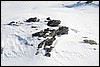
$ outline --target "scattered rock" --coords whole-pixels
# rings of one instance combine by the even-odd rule
[[[59,20],[52,20],[48,21],[47,25],[53,27],[59,26],[58,25],[62,22]]]
[[[57,35],[69,34],[68,33],[69,30],[68,27],[62,26],[60,27],[59,28],[56,32]]]
[[[56,36],[56,30],[52,30],[51,32],[50,30],[49,37],[53,37]]]
[[[38,38],[36,39],[40,40],[42,39]]]
[[[31,28],[38,28],[35,26],[31,26]]]
[[[49,34],[46,36],[52,37],[56,35],[56,30],[55,29],[51,29],[51,30],[48,28],[43,30],[45,31],[44,32]]]
[[[33,44],[30,45],[33,46]]]
[[[35,36],[42,37],[46,34],[42,31],[44,30],[39,31],[41,32],[37,32],[33,34],[32,35],[33,38]]]
[[[83,39],[84,43],[88,43],[92,45],[92,44],[96,44],[97,45],[96,41],[92,40],[89,40],[85,39],[84,41]]]
[[[56,40],[55,36],[53,39],[53,37],[49,39],[48,37],[45,41],[44,49],[46,46],[51,46],[54,40]]]
[[[38,17],[33,17],[35,18],[30,18],[27,20],[25,21],[28,22],[39,22],[41,20],[36,18]]]
[[[96,48],[92,48],[95,50],[96,50]]]
[[[87,37],[82,37],[85,38],[89,38]]]
[[[43,38],[49,37],[53,37],[57,35],[60,36],[58,35],[68,34],[69,29],[67,28],[69,27],[62,26],[57,29],[58,30],[52,29],[50,30],[49,28],[45,29],[43,30],[45,31],[41,30],[40,32],[35,32],[37,33],[32,34],[32,37],[36,36],[41,37],[45,37]]]
[[[92,1],[86,1],[88,2],[84,2],[87,4],[94,2]]]
[[[50,53],[46,53],[45,56],[50,57],[52,55]]]
[[[47,52],[51,52],[53,48],[54,47],[49,47],[51,48],[45,48],[46,53]]]
[[[47,20],[51,20],[49,16],[48,18],[45,19]]]
[[[41,42],[38,46],[38,48],[42,48],[43,43],[44,45],[45,40]]]
[[[11,25],[18,26],[18,22],[13,21],[8,24],[6,25]]]
[[[35,55],[38,55],[39,53],[40,52],[36,52]]]
[[[37,30],[39,29],[34,29]]]

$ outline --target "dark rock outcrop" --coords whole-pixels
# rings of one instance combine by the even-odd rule
[[[47,25],[53,27],[59,26],[58,25],[62,22],[59,20],[52,20],[48,21]]]
[[[54,47],[49,47],[51,48],[45,48],[46,53],[47,52],[51,52],[53,48]]]
[[[96,41],[92,40],[85,39],[84,41],[83,39],[84,43],[88,43],[92,45],[92,44],[96,44],[97,45]]]
[[[44,30],[39,31],[41,32],[37,32],[33,34],[32,35],[33,38],[35,36],[42,37],[46,34],[42,31]]]
[[[92,1],[86,1],[88,2],[84,2],[87,4],[94,2]]]
[[[46,53],[45,56],[50,57],[52,55],[50,53]]]
[[[3,48],[1,46],[1,55],[3,52]]]
[[[60,26],[58,30],[57,28],[56,34],[59,35],[68,34],[69,29],[67,28],[69,27],[62,26],[61,27]]]
[[[69,31],[68,27],[62,26],[57,29],[58,30],[52,29],[50,30],[49,28],[45,29],[43,30],[45,31],[41,30],[40,32],[37,32],[33,34],[32,33],[32,37],[36,36],[40,37],[44,37],[45,38],[49,36],[50,37],[55,37],[53,36],[59,35],[68,34],[68,30]],[[49,35],[46,35],[47,32]]]
[[[25,21],[28,22],[39,22],[41,20],[36,18],[38,17],[33,17],[35,18],[30,18],[27,20]]]
[[[49,16],[48,18],[45,19],[47,20],[51,20]]]
[[[31,26],[31,28],[38,28],[35,26]]]
[[[38,46],[38,48],[42,48],[43,44],[44,44],[45,40],[41,42]]]
[[[7,24],[8,25],[18,26],[18,22],[13,21]]]
[[[51,39],[47,38],[45,41],[44,48],[45,50],[46,46],[51,46],[54,40],[56,40],[56,38],[54,37],[50,38]]]

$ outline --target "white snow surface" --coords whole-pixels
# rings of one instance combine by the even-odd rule
[[[3,52],[1,55],[1,66],[99,66],[99,7],[87,6],[83,6],[76,8],[68,8],[63,6],[62,4],[68,4],[66,5],[72,4],[78,2],[76,1],[1,1],[1,47],[3,48]],[[61,26],[65,26],[69,27],[69,31],[67,35],[63,35],[59,37],[56,37],[56,41],[52,44],[56,44],[55,48],[53,49],[51,53],[51,57],[48,57],[44,56],[44,52],[41,48],[39,55],[35,55],[35,54],[37,47],[37,45],[42,41],[35,40],[38,38],[32,38],[32,36],[31,35],[36,32],[44,29],[49,27],[50,28],[52,27],[47,26],[46,22],[42,22],[48,17],[49,17],[52,19],[61,20]],[[23,23],[24,23],[25,19],[27,19],[31,17],[36,17],[40,19],[41,20],[40,22],[30,23],[28,24],[26,23],[19,26],[15,26],[5,25],[12,21],[19,21]],[[84,43],[83,42],[84,39],[92,39],[96,41],[97,43],[97,45],[92,45]],[[37,27],[38,30],[31,28],[32,25]],[[96,1],[94,3],[98,4],[100,2]],[[33,44],[33,46],[30,46],[30,44]],[[44,40],[43,38],[40,39]],[[88,38],[83,38],[86,37]],[[26,43],[27,41],[27,45]],[[95,49],[97,50],[94,50]]]

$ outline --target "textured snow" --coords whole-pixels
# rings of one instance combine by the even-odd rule
[[[79,1],[1,1],[1,46],[3,49],[3,54],[1,54],[1,65],[4,66],[99,66],[99,7],[87,6],[83,6],[85,5],[75,8],[68,8],[63,6],[72,4],[71,5],[78,2]],[[69,31],[67,35],[63,35],[59,37],[56,37],[56,41],[52,44],[56,44],[54,49],[53,49],[51,53],[51,57],[48,57],[44,56],[44,52],[41,48],[39,55],[35,55],[36,49],[37,49],[37,45],[42,41],[40,41],[35,40],[38,38],[33,38],[30,36],[34,33],[49,27],[43,22],[47,17],[51,17],[51,19],[56,19],[61,20],[61,26],[65,26],[69,27]],[[19,21],[23,23],[24,23],[25,19],[27,19],[31,17],[38,17],[41,21],[41,22],[26,24],[28,23],[23,24],[19,26],[15,26],[5,25],[8,23],[12,21]],[[92,39],[96,41],[97,43],[97,45],[92,45],[84,43],[83,42],[84,39]],[[31,28],[32,25],[37,26],[37,28],[38,30]],[[99,4],[99,2],[97,1],[95,1],[92,3]],[[33,46],[30,46],[30,44],[33,44]],[[44,40],[44,38],[40,38],[43,40]],[[88,38],[83,38],[83,37],[87,37]],[[51,28],[50,26],[49,28]],[[94,50],[95,49],[97,50]]]

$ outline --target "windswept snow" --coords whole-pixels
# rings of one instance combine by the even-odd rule
[[[83,6],[85,5],[79,6],[78,4],[78,7],[74,6],[70,8],[65,7],[66,5],[69,6],[73,4],[75,4],[79,1],[1,1],[1,45],[2,49],[1,60],[1,65],[4,66],[99,66],[99,5],[98,7],[90,6],[91,5]],[[51,57],[48,57],[44,56],[44,52],[41,48],[39,51],[40,51],[38,55],[35,55],[36,51],[37,51],[37,47],[40,42],[44,40],[45,39],[41,37],[41,40],[37,40],[38,37],[36,37],[32,38],[32,34],[39,31],[44,29],[49,28],[53,29],[54,28],[56,29],[56,27],[52,27],[47,26],[47,22],[43,22],[45,21],[47,17],[50,17],[52,19],[61,20],[61,26],[65,26],[69,27],[69,31],[67,35],[61,35],[60,37],[56,36],[56,41],[52,44],[55,44],[55,46],[51,53]],[[31,17],[36,17],[40,19],[40,22],[26,23],[24,22],[25,20]],[[97,43],[97,45],[91,45],[83,42],[84,39],[91,39],[96,41]],[[12,21],[23,23],[24,24],[20,24],[20,26],[15,26],[7,25],[7,24]],[[99,3],[98,1],[94,1],[93,3],[98,5]],[[35,26],[38,28],[31,28],[31,26]],[[83,3],[84,1],[83,2],[81,1],[80,3]],[[33,46],[30,45],[32,44]]]

